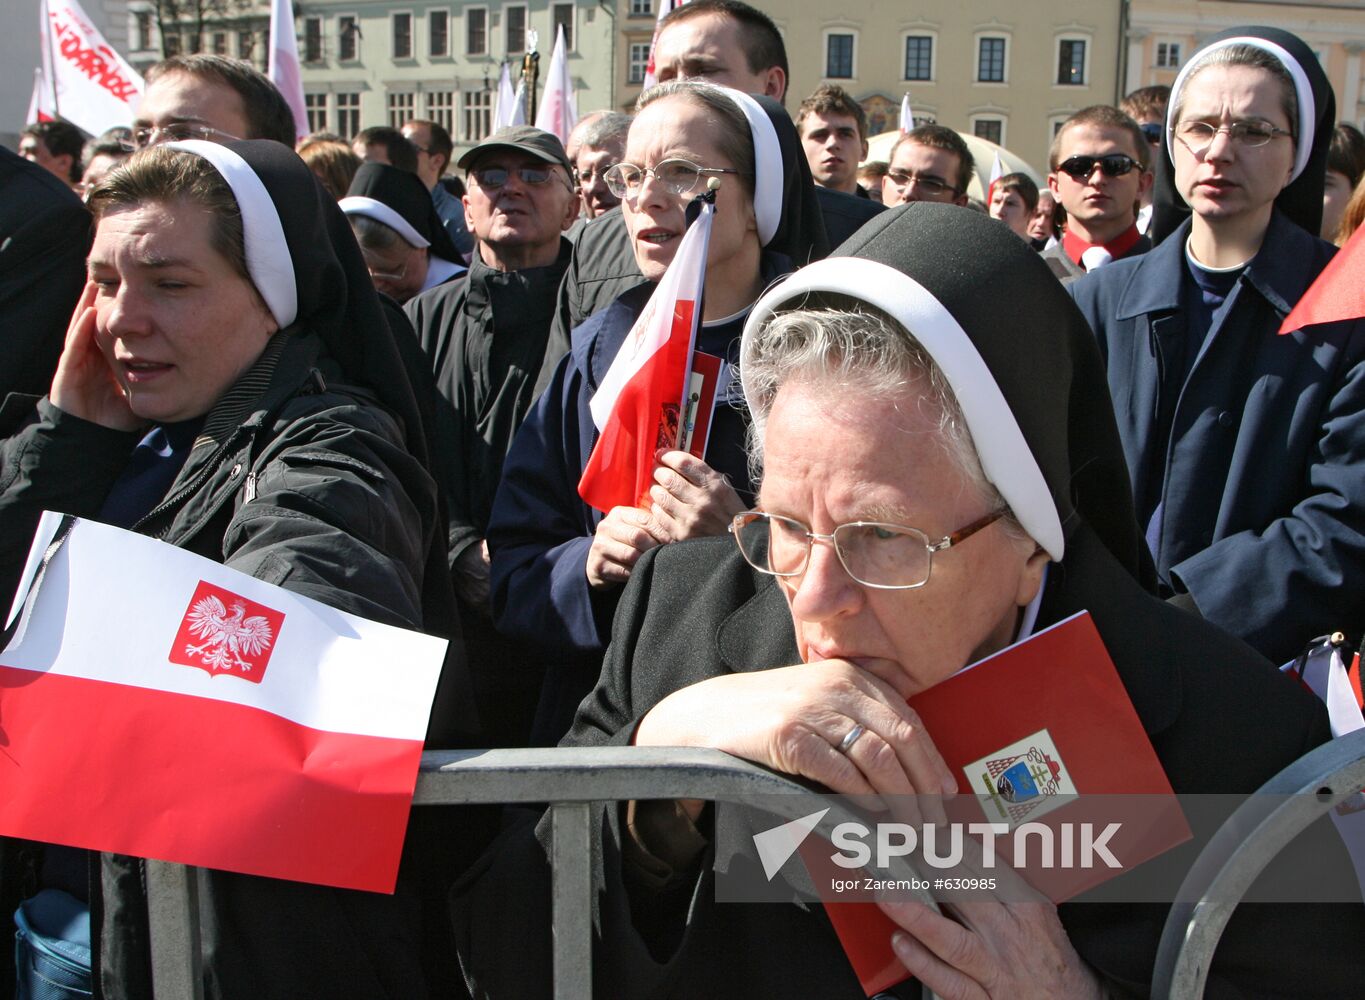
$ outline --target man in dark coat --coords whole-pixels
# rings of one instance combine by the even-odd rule
[[[741,369],[764,460],[759,510],[736,519],[737,538],[759,523],[769,546],[741,554],[724,538],[659,547],[639,561],[618,611],[602,680],[582,705],[567,745],[712,746],[840,791],[939,792],[957,785],[906,699],[976,659],[1084,609],[1090,612],[1161,763],[1176,791],[1247,793],[1329,735],[1325,710],[1310,694],[1234,638],[1154,598],[1100,362],[1084,324],[1034,252],[986,218],[948,206],[914,205],[877,220],[837,256],[799,271],[760,299],[746,327]],[[864,996],[821,907],[805,904],[724,904],[714,898],[712,823],[700,802],[603,805],[592,818],[595,996],[628,997]],[[924,913],[918,923],[968,938],[962,950],[930,954],[932,935],[898,954],[910,973],[941,995],[1100,997],[1104,988],[1141,993],[1150,979],[1163,905],[1013,904],[1001,922]],[[476,996],[548,996],[548,823],[510,828],[455,891],[461,962]],[[1255,994],[1339,995],[1360,981],[1365,913],[1359,906],[1239,910],[1214,961],[1208,996]],[[978,290],[982,270],[1019,310],[1007,324]],[[842,531],[877,520],[876,533]],[[1188,865],[1190,847],[1168,857]],[[913,982],[892,995],[918,996]]]
[[[85,259],[90,243],[90,216],[73,191],[43,168],[0,147],[0,403],[10,392],[44,394],[50,385],[62,348],[66,329],[85,282]]]
[[[562,235],[578,215],[578,197],[562,145],[554,135],[526,126],[513,126],[495,133],[463,156],[458,165],[467,171],[466,218],[478,241],[469,272],[411,300],[406,309],[435,373],[438,393],[438,435],[454,443],[454,454],[445,457],[450,569],[460,602],[467,649],[493,743],[524,743],[539,684],[538,675],[523,676],[514,669],[521,658],[511,643],[497,635],[488,616],[488,556],[484,538],[505,455],[531,403],[543,360],[558,287],[569,261],[570,244]]]

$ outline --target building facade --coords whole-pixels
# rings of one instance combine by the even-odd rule
[[[784,35],[791,70],[787,99],[790,111],[821,83],[839,83],[867,110],[872,134],[897,128],[902,95],[909,92],[917,121],[933,121],[998,142],[1044,171],[1053,130],[1072,113],[1089,104],[1114,102],[1120,94],[1119,60],[1122,50],[1122,0],[1059,0],[1023,5],[1007,0],[967,0],[957,3],[916,0],[903,5],[853,0],[812,15],[788,2],[762,4]],[[638,95],[655,21],[655,0],[618,0],[617,106],[627,109]]]
[[[1334,89],[1338,120],[1360,125],[1365,121],[1365,2],[1358,0],[1284,0],[1275,4],[1232,0],[1133,0],[1129,18],[1125,66],[1125,91],[1153,84],[1171,84],[1183,63],[1213,35],[1237,25],[1258,24],[1278,27],[1296,34],[1314,49]]]
[[[501,66],[507,60],[515,77],[525,63],[528,28],[538,33],[540,91],[558,27],[564,27],[570,68],[580,112],[611,103],[614,30],[611,9],[586,0],[520,0],[516,2],[432,2],[428,0],[296,0],[295,25],[310,131],[330,131],[349,138],[366,126],[400,124],[413,117],[434,119],[450,131],[459,151],[481,140],[490,130]],[[227,0],[219,14],[207,19],[199,40],[200,50],[244,58],[264,70],[268,56],[269,9],[266,0]],[[131,0],[129,30],[131,58],[143,66],[160,59],[166,35],[179,35],[166,50],[191,51],[196,24],[186,19],[166,28],[157,24],[154,5],[146,0]]]

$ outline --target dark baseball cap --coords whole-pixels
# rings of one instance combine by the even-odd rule
[[[495,149],[509,149],[525,153],[549,163],[561,165],[572,176],[572,169],[562,143],[554,134],[527,125],[516,125],[499,129],[461,156],[457,163],[459,169],[469,169],[474,162],[486,152]]]

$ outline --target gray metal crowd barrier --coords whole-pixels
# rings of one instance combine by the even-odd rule
[[[414,798],[415,806],[549,803],[552,816],[552,885],[554,987],[556,1000],[581,1000],[592,996],[589,833],[590,805],[595,802],[669,798],[743,802],[763,795],[764,807],[783,819],[796,819],[831,805],[831,801],[774,772],[714,750],[612,747],[425,752]],[[1236,902],[1282,846],[1365,783],[1365,730],[1317,748],[1269,782],[1225,823],[1191,869],[1180,895],[1201,902],[1174,906],[1164,929],[1154,975],[1153,1000],[1185,1000],[1202,995],[1210,959]],[[157,997],[203,1000],[197,891],[192,868],[153,862],[148,867],[153,975]],[[856,818],[836,804],[822,819],[815,831],[829,835],[837,824]],[[882,877],[910,880],[918,875],[909,859],[897,857]],[[927,905],[937,906],[927,893],[920,896]]]

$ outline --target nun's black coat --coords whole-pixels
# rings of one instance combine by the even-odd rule
[[[298,315],[208,412],[185,464],[157,506],[133,526],[139,531],[356,615],[456,637],[441,683],[456,709],[439,720],[448,739],[473,727],[452,717],[469,709],[464,666],[440,542],[436,486],[425,467],[426,443],[422,416],[345,218],[290,148],[263,140],[230,144],[263,182],[279,217],[294,263]],[[428,990],[421,962],[417,862],[411,836],[396,897],[199,869],[205,987],[208,998],[422,998]],[[6,406],[0,451],[0,589],[11,591],[38,518],[44,509],[96,518],[143,433],[113,430],[65,413],[44,399],[25,423],[17,406]],[[113,1000],[151,997],[145,862],[137,858],[94,854],[91,901],[97,995]]]
[[[1147,255],[1114,263],[1068,286],[1100,344],[1141,518],[1162,504],[1160,544],[1153,556],[1166,586],[1190,594],[1202,614],[1280,664],[1296,656],[1308,640],[1325,632],[1356,629],[1365,611],[1365,320],[1328,324],[1280,336],[1279,324],[1336,251],[1276,211],[1261,250],[1251,261],[1205,341],[1207,345],[1184,380],[1177,369],[1186,330],[1185,244],[1189,222]],[[1172,412],[1169,444],[1156,431],[1155,413]]]

